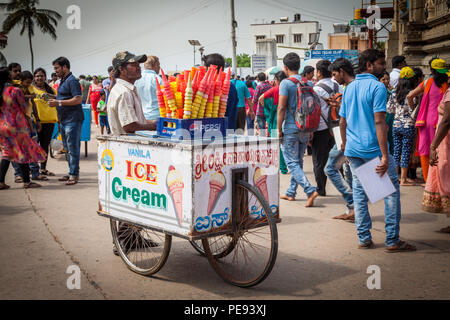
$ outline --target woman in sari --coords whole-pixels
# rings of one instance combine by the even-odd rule
[[[2,153],[2,158],[0,164],[0,190],[8,189],[10,187],[5,184],[6,175],[11,162],[17,162],[19,166],[24,188],[36,188],[41,187],[41,185],[30,181],[30,174],[29,163],[46,161],[46,154],[42,148],[30,137],[31,127],[31,123],[26,113],[27,105],[24,95],[20,89],[10,85],[11,80],[8,68],[0,68],[0,91],[2,94],[0,97],[0,150]]]
[[[429,163],[430,146],[435,134],[438,118],[438,106],[444,95],[448,87],[447,82],[448,78],[446,66],[446,61],[435,58],[430,61],[430,66],[433,77],[422,83],[414,90],[407,97],[410,107],[414,109],[414,98],[423,93],[423,97],[421,102],[418,116],[415,124],[419,131],[417,146],[422,168],[424,180],[427,182]]]
[[[446,213],[450,218],[450,130],[450,87],[446,92],[439,106],[439,122],[436,134],[430,146],[430,166],[426,185],[423,198],[422,206],[423,210],[433,213]],[[450,226],[440,230],[441,232],[450,233]]]

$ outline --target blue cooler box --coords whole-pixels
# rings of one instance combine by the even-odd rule
[[[181,119],[163,118],[159,117],[157,123],[157,135],[161,137],[174,138],[183,140],[189,137],[194,140],[201,139],[208,139],[219,136],[226,137],[228,125],[228,117],[220,118],[188,119]]]

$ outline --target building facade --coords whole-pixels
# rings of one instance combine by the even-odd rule
[[[267,47],[266,42],[268,45],[271,41],[275,41],[276,45],[276,52],[278,64],[280,64],[283,58],[287,53],[292,52],[298,53],[301,59],[304,59],[306,50],[307,51],[313,46],[319,49],[323,49],[323,46],[319,42],[321,27],[318,21],[302,21],[299,14],[294,15],[294,21],[290,22],[288,17],[280,18],[279,22],[272,21],[269,23],[255,24],[251,24],[252,46],[253,54],[265,54],[262,49]]]
[[[425,74],[429,74],[430,72],[428,61],[433,57],[437,56],[445,60],[450,64],[450,1],[446,0],[394,0],[394,18],[392,24],[392,31],[389,35],[389,39],[387,45],[387,55],[388,69],[390,66],[392,57],[399,55],[405,55],[408,65],[422,68]]]
[[[363,51],[370,47],[369,46],[368,33],[354,26],[350,26],[345,24],[334,24],[334,33],[328,34],[328,48],[331,50],[337,50],[341,49],[346,50],[354,50]]]

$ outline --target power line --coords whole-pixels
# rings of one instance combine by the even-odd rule
[[[159,24],[155,27],[152,27],[148,32],[140,34],[141,35],[132,34],[110,43],[102,46],[90,51],[72,57],[71,60],[74,61],[78,61],[92,56],[111,49],[127,40],[137,41],[136,40],[148,35],[169,24],[173,24],[175,22],[179,22],[184,19],[196,14],[202,10],[210,6],[219,1],[220,0],[203,0],[201,4],[198,6],[171,18]],[[50,65],[49,63],[45,66]]]
[[[282,3],[278,1],[280,3],[275,3],[270,1],[262,0],[254,0],[254,2],[263,3],[268,6],[269,6],[283,10],[294,10],[292,9],[298,10],[302,10],[306,12],[312,12],[312,11],[302,8],[296,7]],[[335,23],[337,19],[338,20],[343,21],[348,21],[345,19],[333,17],[328,16],[317,13],[315,14],[305,14],[305,16],[309,16],[314,18],[328,22]]]

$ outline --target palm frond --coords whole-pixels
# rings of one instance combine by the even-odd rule
[[[57,12],[53,10],[43,9],[37,9],[36,12],[37,13],[46,15],[53,18],[57,19],[58,21],[62,19],[62,16]]]
[[[18,25],[19,22],[23,19],[24,15],[24,10],[20,10],[18,11],[17,11],[8,15],[2,25],[3,33],[7,34]]]

